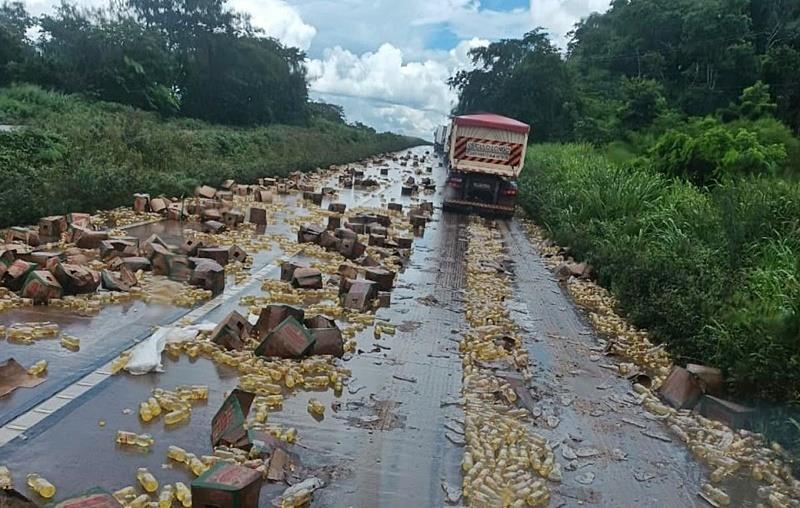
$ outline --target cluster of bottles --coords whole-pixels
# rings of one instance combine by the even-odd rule
[[[5,287],[0,287],[0,312],[25,306],[33,306],[33,300],[28,298],[23,299]],[[2,336],[1,332],[0,336]]]
[[[82,316],[94,316],[100,313],[103,303],[110,303],[111,299],[108,293],[103,294],[98,293],[87,295],[66,295],[61,299],[49,299],[48,306],[56,308],[60,308]]]
[[[396,332],[396,327],[393,325],[385,323],[376,323],[374,326],[374,339],[380,339],[383,334],[394,336]]]
[[[666,379],[672,368],[671,359],[664,349],[654,345],[645,331],[638,330],[616,312],[617,302],[607,290],[590,281],[570,282],[568,289],[575,302],[589,311],[593,327],[608,343],[611,352],[629,361],[618,364],[619,375],[626,376],[638,369],[647,372],[653,380],[651,388],[635,383],[633,387],[644,408],[664,421],[672,433],[689,448],[693,455],[711,468],[710,483],[703,486],[701,493],[716,504],[727,507],[731,502],[730,496],[716,485],[748,468],[752,478],[767,485],[757,491],[763,506],[778,508],[800,505],[800,482],[793,477],[791,467],[782,448],[774,442],[771,447],[766,445],[762,436],[743,429],[733,430],[721,423],[681,410],[676,410],[662,403],[653,392]],[[535,236],[540,235],[533,226],[528,226]]]
[[[463,493],[471,505],[521,507],[547,505],[550,495],[544,480],[561,481],[561,470],[546,439],[530,431],[526,422],[528,411],[516,407],[517,394],[506,380],[479,366],[482,361],[503,361],[521,371],[526,378],[530,377],[527,355],[521,347],[517,327],[510,318],[504,303],[510,294],[509,281],[495,267],[494,260],[502,254],[502,245],[491,230],[478,223],[473,223],[470,228],[470,241],[467,253],[467,306],[466,317],[471,329],[463,336],[460,346],[463,368],[463,391],[465,399],[464,440],[466,444],[462,462],[463,480]]]
[[[134,486],[128,486],[118,490],[113,493],[114,498],[122,505],[128,508],[149,508],[157,506],[160,508],[170,508],[176,499],[185,508],[190,508],[192,504],[191,489],[182,482],[176,482],[174,486],[169,484],[163,486],[161,491],[158,495],[157,502],[151,501],[151,494],[158,490],[159,483],[153,475],[145,468],[139,468],[136,474],[137,480],[145,492],[140,494]]]
[[[0,327],[0,336],[4,336],[9,342],[27,345],[33,344],[37,339],[54,338],[59,334],[59,327],[57,324],[48,322],[30,322],[28,323],[15,323],[7,327]]]
[[[209,389],[205,385],[182,385],[171,391],[160,388],[154,389],[151,397],[139,404],[139,416],[144,423],[151,421],[163,413],[165,425],[174,425],[187,420],[191,415],[191,402],[208,400]]]

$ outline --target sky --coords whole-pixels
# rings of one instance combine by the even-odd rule
[[[444,123],[458,97],[445,82],[458,70],[470,68],[469,49],[505,38],[516,38],[537,27],[543,27],[562,49],[566,44],[566,35],[577,21],[593,12],[607,10],[610,0],[228,0],[235,10],[250,13],[252,24],[287,45],[298,47],[306,52],[310,92],[312,99],[343,105],[348,121],[359,121],[380,131],[391,131],[430,139],[436,126]],[[48,12],[61,0],[23,0],[32,14]],[[108,0],[70,0],[86,6],[105,6]]]

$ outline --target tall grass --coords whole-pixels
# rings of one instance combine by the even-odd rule
[[[377,134],[369,130],[318,120],[308,127],[279,126],[243,129],[220,126],[188,119],[164,120],[157,115],[117,104],[85,101],[32,86],[17,86],[0,90],[0,122],[25,125],[23,130],[0,135],[0,227],[32,222],[45,215],[77,211],[91,211],[130,203],[134,191],[175,196],[191,193],[195,186],[202,183],[216,185],[228,178],[250,183],[258,178],[359,160],[369,155],[403,149],[423,142],[417,139],[391,134]]]
[[[773,178],[744,178],[727,181],[707,192],[679,180],[671,180],[645,168],[634,169],[614,164],[587,145],[539,145],[531,147],[520,184],[522,205],[550,231],[557,243],[570,246],[575,256],[596,266],[600,283],[611,289],[634,324],[647,329],[667,345],[678,360],[708,363],[723,368],[733,390],[741,396],[793,402],[800,400],[800,189],[799,183]]]

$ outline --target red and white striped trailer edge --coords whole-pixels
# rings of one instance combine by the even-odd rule
[[[494,114],[477,114],[453,117],[450,138],[449,161],[452,169],[464,172],[475,172],[516,178],[523,167],[530,127],[526,124],[510,118]]]

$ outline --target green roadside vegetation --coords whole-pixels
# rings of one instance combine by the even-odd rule
[[[612,2],[609,11],[583,19],[570,34],[566,51],[559,50],[544,31],[535,30],[521,38],[500,41],[472,51],[475,68],[459,72],[449,83],[460,93],[456,113],[489,110],[531,123],[532,130],[525,169],[520,180],[520,204],[562,246],[570,247],[573,257],[594,265],[599,283],[611,290],[632,322],[666,345],[677,361],[710,364],[724,369],[732,398],[764,408],[760,429],[800,452],[800,160],[800,17],[800,3],[770,0],[629,0]]]
[[[421,140],[387,133],[379,134],[368,128],[317,118],[305,126],[273,125],[257,127],[231,127],[190,119],[164,119],[157,114],[114,103],[93,102],[28,85],[0,89],[0,122],[26,126],[19,130],[0,134],[0,170],[3,174],[0,189],[0,227],[35,222],[41,216],[77,211],[94,211],[132,203],[132,194],[138,192],[179,197],[192,194],[198,184],[216,185],[229,178],[242,182],[253,182],[258,178],[354,161],[372,155],[422,144]]]

